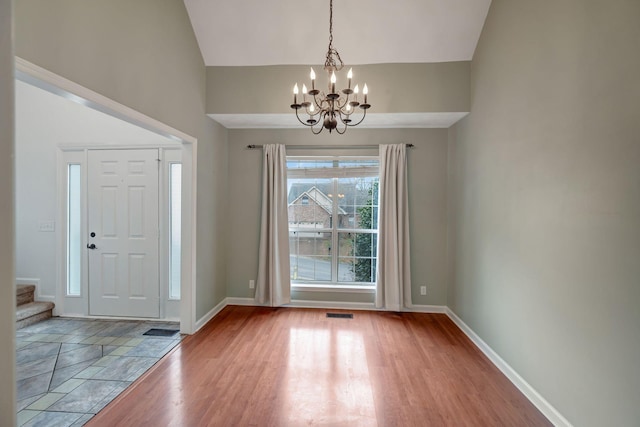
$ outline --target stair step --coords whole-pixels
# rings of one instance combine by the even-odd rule
[[[27,284],[17,284],[16,287],[16,302],[17,306],[23,305],[34,301],[35,285]]]
[[[16,329],[20,329],[27,326],[52,317],[52,311],[55,306],[53,302],[31,302],[29,303],[23,304],[17,307],[16,314]]]

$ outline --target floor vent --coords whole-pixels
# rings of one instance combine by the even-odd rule
[[[153,328],[146,331],[143,335],[151,336],[170,337],[174,335],[179,332],[179,330],[173,329],[163,329]]]
[[[351,319],[353,318],[353,314],[349,313],[327,313],[327,317],[330,318],[346,318]]]

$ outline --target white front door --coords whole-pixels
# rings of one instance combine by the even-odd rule
[[[159,199],[158,182],[159,154],[158,149],[88,150],[88,196],[87,239],[89,290],[89,315],[144,317],[159,318]]]

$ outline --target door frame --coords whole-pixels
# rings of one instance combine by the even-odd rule
[[[57,313],[66,316],[77,316],[107,318],[119,318],[116,316],[95,316],[90,314],[90,279],[87,252],[83,249],[88,242],[88,214],[89,210],[88,181],[88,157],[90,151],[103,150],[155,150],[159,159],[158,174],[158,222],[159,238],[158,265],[160,301],[158,320],[179,320],[180,302],[169,298],[169,270],[162,267],[169,264],[169,226],[170,214],[168,204],[170,182],[168,174],[170,163],[181,163],[181,148],[179,144],[168,144],[160,146],[155,144],[125,145],[88,145],[68,144],[58,146],[57,155],[57,191],[59,226],[62,239],[56,243],[60,254],[67,254],[67,210],[68,190],[67,185],[69,165],[76,165],[80,167],[81,218],[82,254],[80,258],[81,270],[81,284],[80,295],[66,295],[67,261],[65,257],[61,257],[58,274],[61,285],[56,293]]]
[[[195,298],[196,292],[196,223],[197,159],[197,138],[187,134],[65,78],[16,56],[15,61],[15,75],[17,79],[93,109],[156,133],[176,142],[182,151],[182,250],[181,275],[180,333],[191,334],[195,332],[196,320]],[[58,226],[56,259],[59,271],[56,281],[56,303],[63,313],[66,276],[61,278],[66,253],[61,246],[66,239],[62,231]],[[65,224],[66,213],[60,212],[65,209],[63,204],[58,209],[57,223]],[[64,184],[59,179],[58,188]]]

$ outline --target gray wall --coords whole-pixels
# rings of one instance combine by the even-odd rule
[[[226,144],[225,131],[212,124],[204,114],[206,73],[203,61],[183,2],[179,0],[117,0],[88,2],[71,0],[50,1],[42,0],[22,0],[16,4],[15,18],[16,38],[16,55],[197,138],[199,152],[204,153],[198,162],[198,212],[197,235],[212,236],[213,243],[199,244],[196,294],[197,302],[196,318],[200,318],[221,301],[225,286],[224,273],[204,266],[225,264],[225,228],[220,217],[226,211],[218,211],[212,218],[209,212],[202,212],[209,206],[219,207],[223,205],[224,194],[212,192],[225,178],[224,159],[212,159],[215,154],[224,153]]]
[[[201,318],[218,303],[227,298],[227,278],[228,248],[227,244],[229,207],[228,200],[228,162],[227,129],[212,120],[206,120],[207,133],[213,135],[213,140],[219,142],[214,144],[198,144],[198,177],[197,222],[198,226],[197,241],[197,250],[198,254],[197,267],[198,287],[196,303],[197,318]]]
[[[231,210],[228,267],[228,296],[233,297],[253,297],[253,291],[248,288],[248,281],[257,277],[261,193],[262,150],[247,150],[245,145],[254,144],[281,143],[299,145],[333,145],[336,149],[287,151],[292,155],[377,155],[377,149],[342,150],[339,145],[366,145],[386,143],[412,143],[417,146],[409,151],[408,158],[409,175],[412,276],[414,304],[446,305],[446,267],[447,197],[447,129],[375,130],[351,129],[343,136],[325,133],[315,136],[305,129],[295,130],[229,130],[229,205]],[[371,302],[371,298],[356,297],[352,295],[297,293],[292,297],[305,300],[316,299],[327,299],[336,301]],[[427,285],[427,296],[419,296],[419,285]]]
[[[12,426],[16,424],[15,351],[15,309],[14,254],[14,116],[13,46],[12,31],[13,2],[9,0],[0,0],[0,199],[4,202],[0,204],[0,272],[0,340],[3,344],[0,348],[0,425]]]
[[[470,63],[466,61],[426,64],[391,64],[353,65],[354,78],[352,87],[359,84],[361,90],[366,82],[369,89],[369,101],[373,106],[369,112],[374,113],[451,112],[469,112],[469,81]],[[296,81],[301,91],[303,82],[310,90],[309,67],[298,65],[282,65],[278,66],[234,67],[207,67],[207,114],[224,114],[291,113],[290,105],[293,100],[293,86]],[[320,64],[313,68],[316,73],[316,88],[324,90],[329,81]],[[345,88],[346,68],[337,74],[337,88]],[[389,84],[390,76],[393,84]]]
[[[99,1],[59,0],[54,2],[43,0],[19,0],[15,6],[15,37],[16,55],[193,136],[199,136],[204,131],[201,114],[204,108],[205,78],[204,64],[184,5],[181,0],[119,0]]]
[[[455,261],[447,302],[451,308],[545,398],[576,426],[637,426],[640,419],[640,308],[640,77],[640,2],[619,0],[515,1],[493,0],[471,67],[471,113],[454,128],[451,147],[451,243]]]

